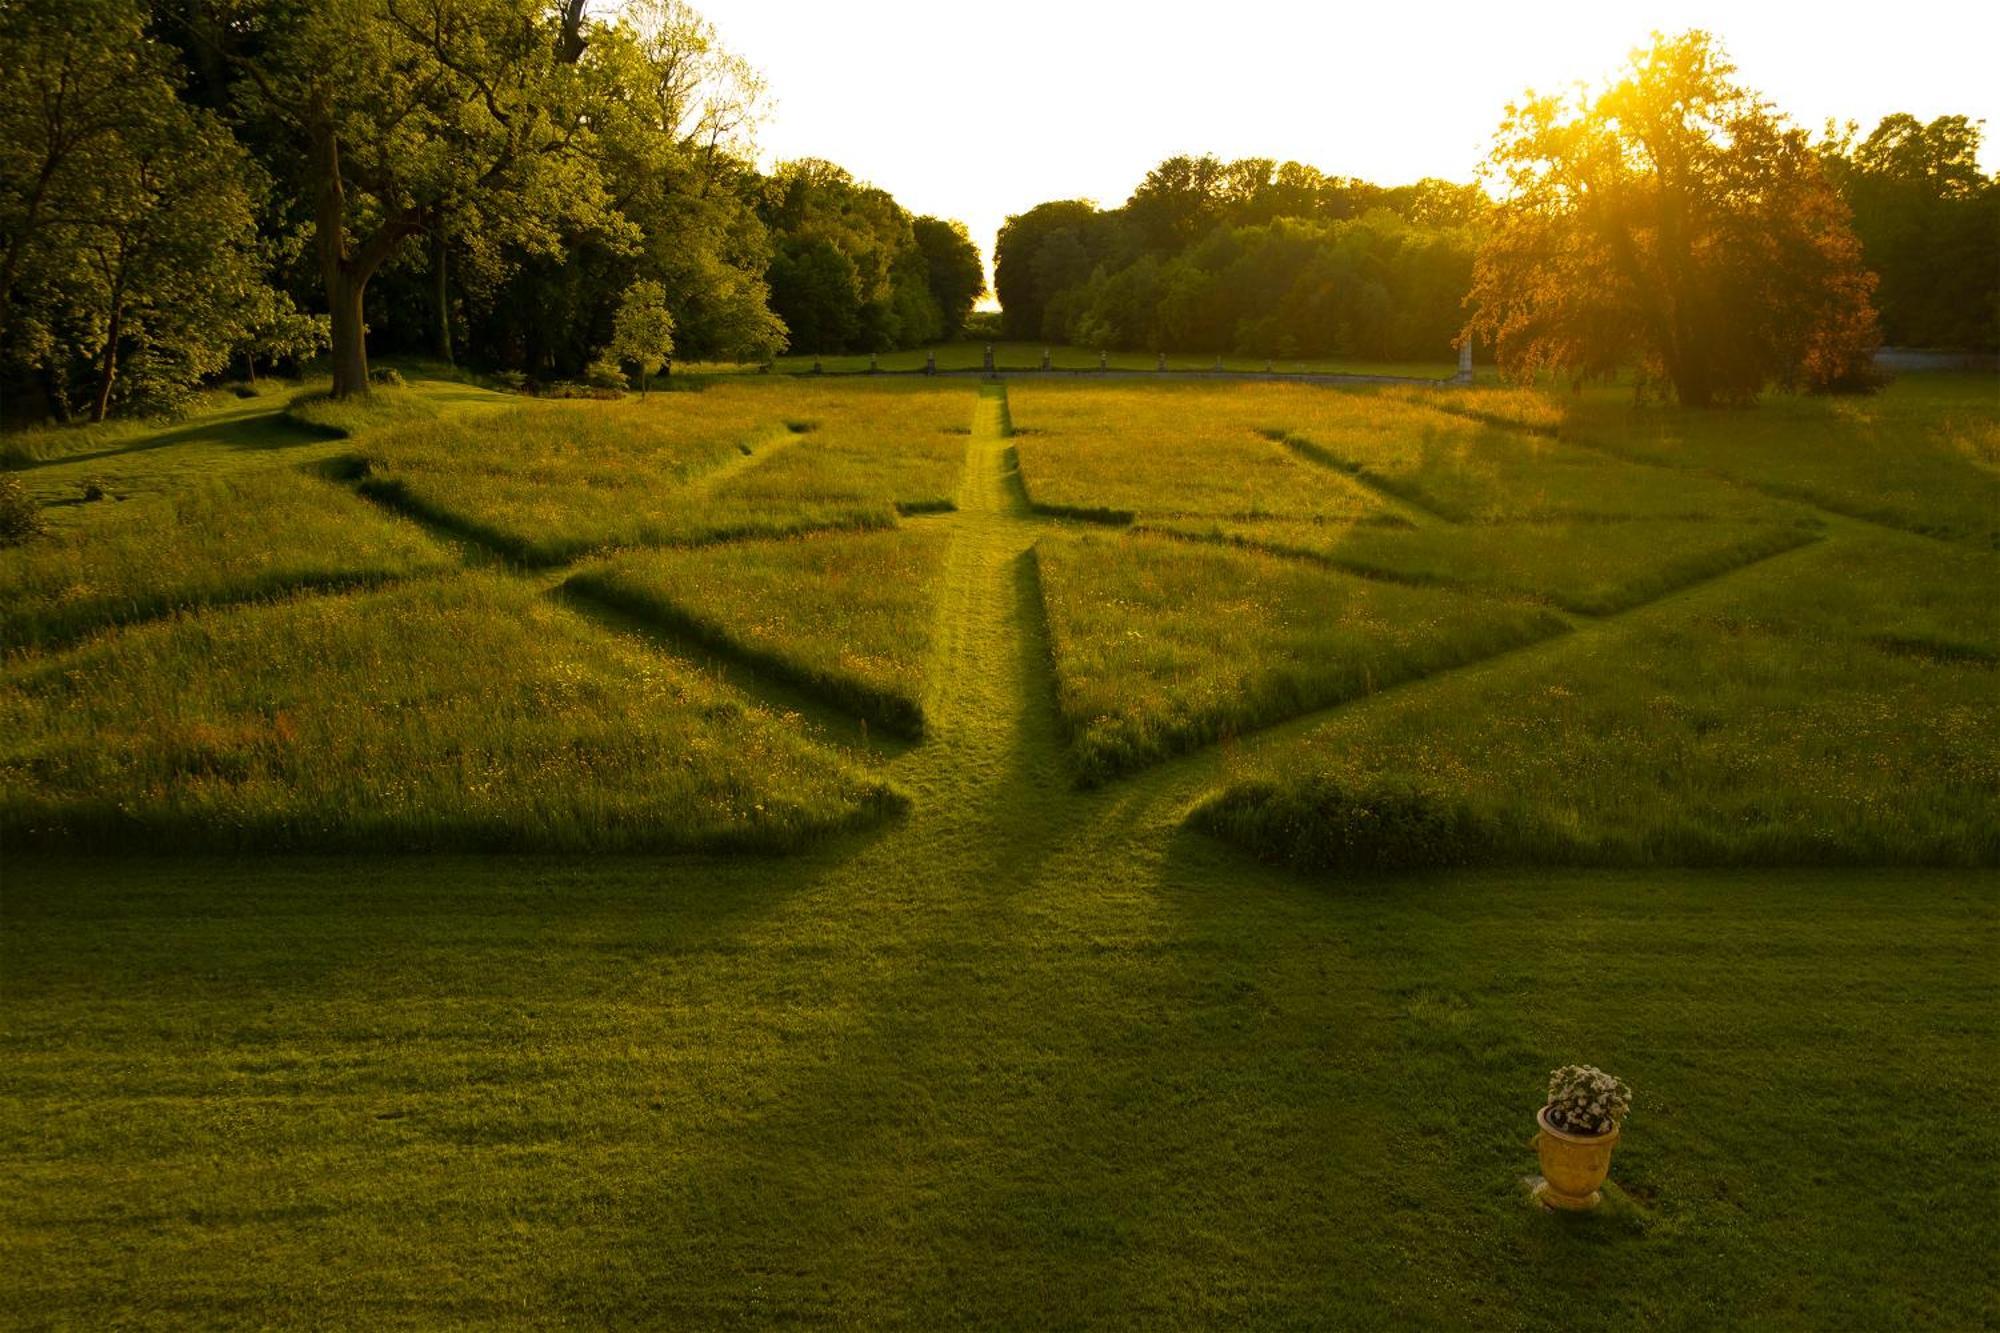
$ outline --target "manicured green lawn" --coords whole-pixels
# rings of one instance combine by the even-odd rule
[[[1043,830],[1016,804],[969,837],[937,827],[786,863],[476,860],[11,863],[0,933],[6,1000],[0,1308],[9,1324],[508,1323],[1030,1325],[1976,1327],[1993,1311],[1998,1075],[1995,878],[1940,874],[1533,874],[1311,888],[1189,838],[1129,827],[1106,794],[1085,832]],[[1533,1115],[1548,1068],[1575,1058],[1617,1069],[1638,1091],[1604,1216],[1549,1217],[1525,1203]]]
[[[1983,421],[1950,386],[1877,400],[1929,459],[1883,523],[1936,529],[1946,542],[1839,515],[1858,478],[1903,476],[1857,443],[1808,488],[1805,445],[1639,462],[1626,442],[1575,436],[1578,407],[1512,391],[1353,395],[1291,386],[1088,391],[1099,443],[1038,457],[1088,501],[1128,484],[1139,525],[1200,520],[1205,534],[1107,533],[1033,511],[1040,388],[988,386],[752,378],[633,403],[536,403],[425,379],[363,411],[221,406],[176,427],[37,442],[36,495],[67,500],[97,467],[137,498],[48,509],[110,552],[85,571],[118,591],[223,589],[171,614],[8,656],[0,679],[0,1321],[12,1325],[633,1325],[1970,1328],[2000,1310],[2000,968],[2000,708],[2000,568],[1970,514]],[[1532,1122],[1550,1068],[1575,1060],[1614,1070],[1638,1095],[1601,1215],[1557,1218],[1528,1205]],[[410,528],[329,482],[354,455],[452,490],[455,526],[570,543],[546,558],[657,540],[642,524],[694,516],[715,547],[615,552],[558,573],[520,569],[465,541],[390,542]],[[1483,870],[1357,874],[1384,812]],[[740,394],[769,438],[657,448],[675,409]],[[885,746],[855,723],[859,681],[922,700],[922,742]],[[614,614],[561,581],[608,571],[704,624]],[[865,513],[877,532],[742,542],[818,504]],[[376,561],[386,586],[319,591],[274,577],[305,552],[333,567]],[[1328,541],[1290,555],[1201,542],[1283,522]],[[1085,791],[1076,737],[1107,717],[1119,776]],[[1338,493],[1401,524],[1345,522],[1315,499]],[[162,514],[157,571],[123,519]],[[63,531],[5,558],[85,550]],[[1315,873],[1264,864],[1201,827]],[[1946,456],[1970,419],[1970,473]],[[1329,567],[1367,549],[1370,579]],[[1845,410],[1783,399],[1774,416]]]

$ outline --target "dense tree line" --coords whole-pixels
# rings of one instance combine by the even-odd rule
[[[912,216],[890,197],[824,162],[789,163],[767,177],[753,165],[761,81],[682,0],[588,4],[585,0],[68,0],[0,7],[0,390],[41,400],[53,413],[170,409],[203,381],[330,351],[336,395],[367,391],[367,350],[421,352],[557,378],[604,370],[624,346],[648,349],[623,367],[645,375],[663,345],[682,358],[764,359],[787,347],[824,352],[909,346],[956,334],[984,287],[978,253],[960,225]]]
[[[1977,165],[1982,133],[1978,123],[1963,116],[1942,116],[1926,124],[1905,113],[1885,117],[1867,137],[1856,140],[1854,127],[1829,135],[1821,151],[1830,175],[1846,196],[1867,264],[1880,278],[1875,294],[1886,342],[1890,345],[2000,351],[2000,175],[1985,176]]]
[[[1123,207],[1105,210],[1081,200],[1047,202],[1006,220],[995,247],[995,284],[1008,336],[1130,350],[1174,350],[1286,357],[1333,354],[1387,359],[1446,356],[1458,330],[1487,199],[1478,188],[1432,180],[1395,188],[1326,175],[1307,165],[1252,159],[1230,162],[1204,156],[1172,158],[1152,170]]]

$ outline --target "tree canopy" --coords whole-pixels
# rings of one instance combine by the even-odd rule
[[[1329,176],[1310,166],[1255,158],[1229,163],[1207,156],[1171,158],[1151,171],[1123,207],[1105,211],[1081,199],[1047,202],[1006,220],[995,247],[995,283],[1009,336],[1121,349],[1194,351],[1282,357],[1336,355],[1378,358],[1443,358],[1458,327],[1485,197],[1475,188],[1431,180],[1395,189]]]
[[[1468,331],[1493,341],[1504,369],[1527,376],[1544,370],[1578,378],[1636,365],[1689,406],[1748,400],[1770,382],[1825,389],[1865,383],[1877,337],[1872,287],[1845,204],[1804,132],[1785,123],[1760,96],[1737,83],[1725,53],[1707,33],[1657,39],[1601,94],[1529,97],[1508,109],[1492,151],[1491,168],[1506,187],[1475,269]]]
[[[913,218],[887,194],[826,163],[789,164],[767,177],[754,166],[763,81],[684,0],[82,0],[0,8],[0,367],[12,411],[25,396],[49,413],[166,407],[225,368],[307,357],[330,345],[336,394],[367,392],[367,349],[454,355],[543,378],[577,376],[609,350],[628,294],[657,287],[681,356],[764,361],[779,351],[908,346],[956,332],[982,287],[977,251],[959,225]]]
[[[1901,113],[1888,116],[1858,142],[1853,128],[1830,135],[1822,150],[1830,174],[1848,199],[1866,263],[1881,279],[1875,295],[1886,340],[1894,345],[2000,351],[2000,176],[1983,175],[1977,161],[1982,139],[1980,123],[1961,115],[1940,116],[1927,123]]]

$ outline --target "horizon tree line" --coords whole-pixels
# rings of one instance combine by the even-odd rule
[[[74,0],[0,10],[0,394],[57,416],[171,412],[199,385],[329,354],[335,395],[367,392],[369,346],[552,378],[652,375],[671,359],[767,361],[781,350],[828,354],[919,346],[958,337],[985,285],[979,251],[961,223],[912,215],[889,194],[820,159],[755,166],[763,81],[684,0],[438,0]],[[1741,86],[1714,38],[1695,32],[1656,41],[1599,95],[1525,99],[1506,111],[1482,185],[1430,180],[1393,188],[1267,159],[1168,158],[1117,208],[1054,200],[1009,218],[996,237],[994,279],[1006,336],[1111,349],[1432,360],[1473,335],[1513,374],[1585,377],[1633,366],[1685,403],[1743,401],[1769,383],[1809,388],[1861,387],[1874,342],[2000,349],[2000,179],[1980,172],[1978,121],[1889,116],[1869,134],[1833,126],[1816,142]]]

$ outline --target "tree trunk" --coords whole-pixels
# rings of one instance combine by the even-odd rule
[[[369,379],[364,337],[363,300],[366,280],[357,277],[343,265],[329,277],[328,296],[331,329],[332,397],[343,398],[369,392]]]
[[[105,421],[115,380],[117,361],[117,347],[122,327],[122,302],[113,306],[103,352],[99,384],[93,403],[91,418],[93,422]]]
[[[452,344],[448,278],[448,240],[444,222],[441,216],[433,220],[430,232],[434,312],[433,346],[434,354],[449,366],[454,363]]]

